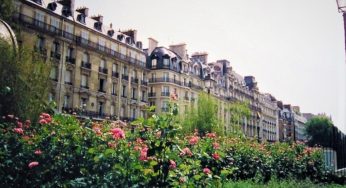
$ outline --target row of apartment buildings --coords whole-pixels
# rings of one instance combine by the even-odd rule
[[[156,105],[156,113],[167,112],[171,92],[178,96],[180,112],[183,114],[190,105],[196,105],[196,101],[200,92],[206,92],[216,98],[218,102],[218,117],[224,124],[225,131],[231,130],[229,106],[233,101],[248,101],[252,112],[251,118],[243,120],[242,131],[249,137],[270,141],[287,140],[294,138],[304,140],[303,130],[306,120],[299,111],[299,107],[285,105],[270,94],[260,92],[254,76],[242,76],[236,73],[229,61],[224,59],[213,62],[208,62],[208,53],[202,52],[187,54],[186,44],[178,44],[167,47],[159,46],[155,39],[149,38],[148,49],[143,49],[141,41],[137,40],[137,30],[115,31],[112,25],[106,26],[101,15],[89,16],[89,9],[85,7],[75,8],[74,0],[15,0],[16,12],[14,19],[16,23],[22,26],[18,38],[20,44],[34,44],[33,48],[48,62],[51,62],[51,72],[52,88],[49,94],[49,100],[56,102],[58,111],[63,112],[76,113],[80,116],[84,116],[102,119],[108,117],[112,119],[131,120],[140,117],[147,117],[146,107]]]

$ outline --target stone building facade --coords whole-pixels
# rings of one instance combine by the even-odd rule
[[[106,26],[101,15],[91,16],[87,7],[76,8],[73,0],[62,0],[58,1],[46,0],[15,0],[17,13],[15,17],[16,22],[23,27],[18,38],[21,44],[33,44],[32,48],[39,52],[46,61],[51,63],[51,75],[52,88],[48,99],[56,102],[58,111],[63,112],[74,112],[78,115],[102,119],[108,117],[112,119],[132,120],[139,117],[146,117],[146,107],[155,105],[157,113],[166,112],[170,94],[175,93],[179,100],[180,112],[184,113],[189,105],[196,105],[199,93],[204,92],[208,93],[217,99],[218,105],[218,116],[225,126],[225,131],[231,130],[229,106],[233,101],[248,101],[252,113],[251,118],[242,120],[242,129],[245,135],[254,138],[271,141],[279,140],[279,110],[276,99],[270,94],[260,93],[254,76],[242,76],[235,72],[228,60],[222,59],[215,62],[208,62],[208,53],[202,52],[187,54],[186,44],[177,44],[166,47],[158,46],[158,41],[149,37],[148,49],[142,49],[142,42],[137,41],[136,30],[116,31],[111,24]]]

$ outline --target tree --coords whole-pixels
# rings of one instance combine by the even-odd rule
[[[230,112],[230,116],[231,132],[234,133],[238,134],[242,134],[241,129],[242,122],[243,124],[246,118],[248,121],[251,116],[251,111],[249,107],[249,103],[247,102],[236,101],[236,102],[231,103],[229,108]],[[226,135],[228,133],[227,131]]]
[[[209,95],[205,93],[200,93],[197,102],[197,110],[194,105],[195,104],[192,104],[186,113],[183,122],[183,128],[185,132],[193,132],[196,128],[201,136],[208,132],[215,132],[221,134],[220,124],[218,119],[217,116],[218,110],[217,112],[218,106],[216,100],[214,97]]]
[[[12,16],[14,11],[14,7],[13,0],[0,0],[0,19],[4,19],[2,20],[8,21],[10,20]]]
[[[0,52],[1,56],[0,61],[0,114],[2,115],[13,114],[23,119],[28,118],[35,120],[40,112],[41,112],[46,108],[45,103],[49,87],[49,65],[44,63],[43,59],[34,53],[29,49],[22,47],[15,52],[14,48],[5,41],[0,38]]]
[[[306,124],[306,135],[308,139],[308,144],[311,146],[318,145],[326,147],[329,147],[332,139],[333,124],[331,120],[327,117],[323,116],[316,116],[309,120]]]

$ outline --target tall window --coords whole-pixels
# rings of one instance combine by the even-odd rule
[[[51,17],[51,29],[50,27],[51,31],[55,32],[55,30],[56,32],[58,28],[59,30],[60,26],[60,22],[57,18]]]
[[[106,64],[104,59],[101,59],[100,64],[100,68],[103,68],[101,69],[105,68]]]
[[[83,53],[82,61],[85,63],[89,63],[89,54],[85,52],[86,53]]]
[[[136,118],[136,109],[134,107],[132,110],[132,118]]]
[[[152,68],[156,68],[157,64],[157,59],[152,59]]]
[[[104,79],[100,79],[99,82],[99,91],[102,92],[106,92],[104,91],[105,85],[104,87],[105,83],[105,80]]]
[[[54,52],[56,54],[60,54],[60,43],[55,41],[56,42],[53,42],[52,48],[52,52]]]
[[[117,68],[118,70],[117,65],[118,64],[113,63],[112,66],[112,72],[117,72]]]
[[[132,88],[132,99],[136,99],[136,88]]]
[[[104,106],[103,102],[99,102],[98,105],[98,111],[99,115],[103,115],[103,106]]]
[[[99,41],[98,45],[99,43],[99,50],[104,51],[105,49],[105,39],[101,38],[100,37],[98,43]]]
[[[146,93],[143,89],[141,95],[141,100],[144,101],[145,101],[146,95]]]
[[[124,117],[125,113],[125,107],[123,105],[120,110],[120,116],[123,117]]]
[[[44,38],[39,36],[37,39],[36,44],[36,48],[39,50],[43,50],[44,48],[45,43],[45,39]]]
[[[162,111],[167,112],[168,110],[168,101],[162,101],[161,105],[162,109]]]
[[[81,86],[83,87],[87,87],[88,85],[88,79],[87,75],[84,75],[84,73],[81,77]]]
[[[117,45],[113,43],[111,45],[111,54],[114,55],[115,55],[115,53],[117,50]]]
[[[82,97],[80,100],[80,108],[81,108],[85,109],[87,105],[87,98]]]
[[[124,66],[123,69],[123,73],[124,75],[128,75],[128,73],[127,66]]]
[[[81,31],[81,42],[84,44],[88,44],[89,36],[89,32],[85,31]]]
[[[113,105],[111,105],[110,110],[110,115],[113,116],[115,115],[115,106]]]
[[[35,20],[36,18],[35,22],[37,26],[43,28],[44,26],[44,14],[41,12],[35,12]]]
[[[64,108],[68,108],[69,106],[69,101],[70,97],[67,95],[65,95],[64,98],[64,105],[63,103]]]
[[[122,87],[122,96],[125,97],[126,97],[126,86],[124,84]]]
[[[117,87],[116,83],[112,83],[112,95],[115,95],[116,93],[116,85]]]
[[[50,74],[50,78],[54,80],[57,80],[57,69],[54,65],[51,69]]]
[[[70,47],[68,47],[66,51],[66,56],[70,58],[74,56],[73,55],[74,48]]]
[[[162,88],[162,92],[164,96],[169,96],[169,87],[167,86],[163,86]]]
[[[168,72],[164,72],[163,75],[163,77],[164,81],[168,82],[169,80],[169,73]]]
[[[65,83],[67,84],[71,84],[72,83],[71,78],[72,72],[70,70],[66,70],[65,75]]]

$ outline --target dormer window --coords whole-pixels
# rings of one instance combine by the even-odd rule
[[[131,44],[131,38],[130,37],[126,37],[126,42],[127,44]]]
[[[57,6],[58,5],[54,2],[50,3],[49,3],[47,7],[49,10],[54,11],[56,10]]]
[[[115,33],[113,29],[109,30],[108,29],[107,35],[111,37],[113,37],[114,33]]]
[[[122,41],[124,37],[125,36],[121,34],[117,36],[117,39],[120,41]]]
[[[62,11],[62,15],[66,17],[72,16],[72,14],[71,7],[67,6],[63,6]]]
[[[163,65],[165,66],[169,66],[169,58],[164,58],[163,61]]]
[[[81,23],[85,24],[85,17],[87,17],[83,14],[79,14],[77,17],[77,21],[79,21]]]
[[[102,31],[102,22],[95,22],[94,24],[94,28],[99,31]]]
[[[157,60],[156,59],[152,59],[152,63],[151,61],[152,65],[152,68],[156,68],[157,64]]]

